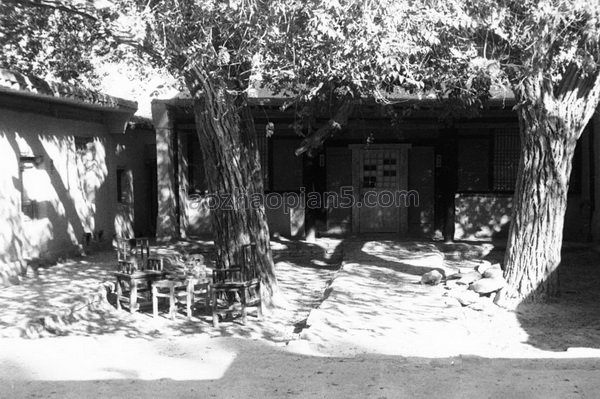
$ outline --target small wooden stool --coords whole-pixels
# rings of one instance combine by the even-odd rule
[[[204,305],[206,310],[210,308],[211,293],[210,289],[211,289],[209,281],[206,279],[187,278],[186,297],[186,306],[187,316],[189,320],[192,316],[192,308],[196,302],[198,297],[204,297]]]
[[[158,317],[158,298],[169,298],[169,315],[171,319],[175,318],[178,303],[182,297],[185,297],[187,319],[191,319],[192,315],[192,309],[198,297],[204,296],[205,305],[206,309],[210,307],[210,287],[209,282],[205,279],[188,278],[184,280],[163,280],[155,281],[152,285],[153,317]]]
[[[169,317],[174,320],[176,312],[176,292],[177,288],[186,287],[186,283],[184,281],[172,280],[161,280],[153,282],[152,287],[153,318],[158,316],[158,298],[169,298]]]

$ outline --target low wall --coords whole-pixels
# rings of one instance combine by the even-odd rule
[[[272,234],[277,234],[289,238],[304,238],[305,234],[304,227],[304,223],[305,215],[304,208],[299,207],[295,207],[286,211],[282,208],[270,209],[266,209],[266,214],[270,232]],[[181,223],[183,232],[188,236],[199,236],[211,234],[212,228],[210,218],[210,212],[205,198],[198,197],[194,198],[186,198],[181,200],[180,206],[185,207]]]
[[[512,213],[512,206],[513,198],[512,194],[457,194],[455,198],[455,240],[506,239],[508,236],[508,231]],[[563,240],[568,241],[586,242],[590,240],[591,216],[589,202],[582,199],[581,195],[574,194],[569,195],[563,233]]]
[[[462,240],[505,238],[508,236],[508,232],[509,224],[512,212],[512,195],[490,194],[457,194],[455,198],[455,239]]]

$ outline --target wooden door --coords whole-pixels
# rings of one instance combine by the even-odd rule
[[[407,214],[406,209],[398,199],[401,192],[407,190],[407,145],[390,145],[388,146],[377,146],[353,148],[353,178],[356,197],[356,205],[353,214],[353,231],[363,233],[405,233],[407,229]]]

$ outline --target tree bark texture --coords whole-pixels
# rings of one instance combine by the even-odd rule
[[[525,81],[518,93],[522,104],[518,109],[521,137],[521,153],[513,205],[513,213],[505,259],[505,277],[508,283],[500,300],[510,306],[523,302],[542,302],[559,293],[558,268],[560,264],[564,220],[572,161],[578,139],[597,106],[600,89],[600,79],[589,82],[581,81],[572,83],[568,90],[586,94],[585,99],[577,95],[552,91],[544,86],[544,78],[540,76]]]
[[[186,82],[194,98],[194,112],[197,131],[203,157],[204,166],[209,192],[218,196],[222,199],[218,208],[212,211],[211,217],[217,253],[217,268],[226,268],[238,264],[241,246],[253,242],[257,244],[257,261],[256,268],[261,280],[261,293],[264,305],[271,308],[273,296],[278,291],[270,245],[270,236],[264,206],[251,206],[247,200],[254,194],[264,194],[260,160],[253,120],[249,110],[239,99],[238,95],[231,93],[225,83],[210,77],[201,69],[193,69],[187,76]],[[233,201],[224,202],[229,196]]]

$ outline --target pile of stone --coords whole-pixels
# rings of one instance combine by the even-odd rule
[[[454,298],[463,306],[478,308],[484,303],[495,300],[496,294],[506,286],[506,284],[500,264],[492,264],[487,261],[480,261],[476,267],[472,268],[459,268],[458,272],[445,277],[440,271],[434,270],[424,274],[421,279],[421,284],[437,285],[443,282],[445,283],[445,287],[448,291],[446,295]]]

